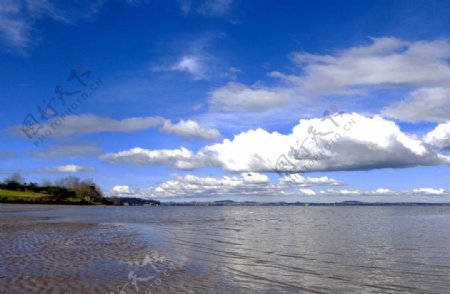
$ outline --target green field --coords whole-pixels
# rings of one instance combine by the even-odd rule
[[[23,192],[25,191],[15,191],[0,189],[0,203],[5,203],[24,202],[29,203],[33,202],[38,203],[47,203],[52,202],[56,200],[54,196],[42,193],[33,192],[29,191]],[[70,197],[61,201],[67,204],[78,204],[84,202],[80,199],[75,197]]]
[[[41,193],[37,193],[28,191],[27,192],[17,191],[12,191],[8,190],[0,189],[0,200],[15,201],[15,200],[34,201],[38,200],[43,197],[48,197],[49,195]]]

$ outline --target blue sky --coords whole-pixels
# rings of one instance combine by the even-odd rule
[[[54,0],[0,1],[0,129],[0,175],[6,177],[13,172],[21,172],[27,181],[52,180],[67,176],[94,179],[107,195],[132,195],[169,200],[213,200],[222,199],[268,201],[339,201],[353,199],[364,201],[450,201],[449,171],[450,123],[450,40],[450,2],[442,1],[186,1],[82,1],[74,5]]]

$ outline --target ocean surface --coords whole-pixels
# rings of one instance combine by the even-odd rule
[[[14,214],[37,217],[46,217],[45,223],[93,223],[119,227],[135,234],[149,244],[151,258],[145,256],[130,265],[131,271],[127,274],[122,293],[272,293],[450,293],[450,207],[438,206],[422,206],[370,207],[359,206],[355,207],[105,207],[67,208],[53,210],[20,212]]]

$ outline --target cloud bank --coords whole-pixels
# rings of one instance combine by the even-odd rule
[[[413,42],[391,37],[372,38],[370,44],[352,47],[327,54],[313,54],[306,52],[295,52],[290,55],[294,68],[293,73],[285,73],[278,71],[269,72],[268,75],[283,83],[276,86],[264,86],[263,82],[258,82],[253,85],[247,85],[239,83],[230,83],[219,87],[210,92],[208,99],[211,109],[226,111],[241,111],[260,112],[278,108],[293,106],[294,104],[308,105],[319,100],[323,97],[333,95],[335,99],[357,95],[363,97],[374,93],[379,90],[396,90],[407,91],[406,97],[397,97],[401,100],[385,106],[381,112],[384,116],[411,122],[427,121],[434,122],[444,122],[450,120],[450,112],[448,108],[450,101],[450,88],[448,84],[450,77],[450,43],[446,40],[418,41]]]
[[[284,179],[281,179],[277,182],[271,182],[269,178],[265,175],[260,173],[242,173],[238,176],[208,177],[200,177],[192,175],[178,176],[180,175],[172,175],[172,179],[159,184],[159,185],[145,192],[152,197],[199,197],[222,196],[254,196],[305,195],[310,196],[315,195],[313,190],[301,188],[296,190],[296,186],[288,185]],[[326,185],[326,182],[339,183],[337,180],[320,178],[309,178],[306,180],[309,184],[318,183],[317,185]]]
[[[83,114],[81,115],[74,115],[62,116],[54,118],[47,124],[42,126],[44,130],[50,130],[50,137],[61,138],[107,132],[128,133],[145,130],[162,125],[161,132],[180,136],[184,138],[197,138],[207,140],[217,139],[221,136],[218,130],[201,126],[197,121],[191,120],[181,120],[174,125],[170,120],[158,116],[138,117],[125,118],[121,120],[89,114]],[[7,130],[8,134],[26,136],[22,131],[22,126],[13,126]]]
[[[413,136],[405,133],[393,122],[378,116],[368,117],[355,113],[348,113],[328,117],[309,119],[302,119],[292,130],[291,134],[281,134],[277,132],[268,132],[262,129],[250,130],[237,135],[231,140],[226,138],[220,143],[206,146],[195,152],[185,148],[162,150],[150,150],[142,148],[136,148],[116,153],[106,154],[100,157],[104,161],[112,163],[123,163],[141,165],[162,165],[182,170],[191,170],[207,167],[217,167],[229,172],[284,172],[291,173],[298,172],[365,170],[385,168],[401,168],[417,166],[446,165],[450,163],[450,157],[437,153],[427,144]]]

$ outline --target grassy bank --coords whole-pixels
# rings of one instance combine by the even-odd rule
[[[34,192],[30,191],[15,191],[0,189],[0,203],[39,203],[46,204],[44,203],[78,204],[87,204],[87,203],[77,198],[67,198],[61,201],[50,195],[43,193]]]

